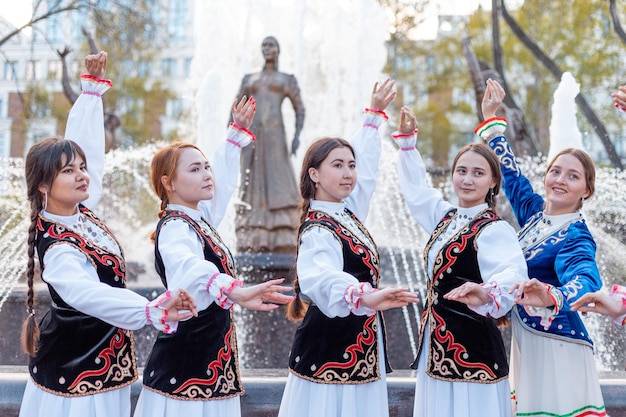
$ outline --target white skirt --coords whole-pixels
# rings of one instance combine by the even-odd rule
[[[532,331],[522,324],[518,315],[514,311],[512,320],[513,332],[511,351],[511,386],[517,415],[531,415],[535,417],[557,417],[606,416],[605,409],[594,359],[592,348],[588,346],[541,335]]]
[[[382,333],[378,331],[379,361],[381,369],[381,379],[376,381],[362,384],[325,384],[308,381],[291,373],[288,376],[279,411],[278,417],[389,417],[389,411],[386,378],[384,370],[384,351],[379,347],[382,347]]]
[[[27,382],[18,417],[86,417],[129,417],[131,408],[130,393],[130,385],[117,389],[96,394],[78,397],[68,397],[57,395],[44,391],[35,385],[29,377]]]
[[[454,382],[436,379],[429,376],[425,373],[428,355],[428,338],[424,337],[420,356],[418,364],[413,417],[420,417],[510,417],[512,414],[509,379],[505,379],[496,383],[489,384],[474,382]],[[428,326],[425,330],[425,335],[428,335]]]
[[[197,400],[181,400],[170,398],[148,389],[143,386],[134,413],[134,417],[212,417],[216,416],[241,417],[240,396],[226,399],[218,400],[201,401]]]

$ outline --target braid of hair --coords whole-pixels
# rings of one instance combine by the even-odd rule
[[[302,320],[307,310],[307,305],[302,300],[300,296],[301,291],[298,278],[296,272],[293,284],[295,294],[295,298],[289,303],[287,310],[286,315],[289,320],[294,322],[298,322]],[[302,224],[306,220],[310,206],[310,198],[303,198],[301,205],[301,215],[300,220]]]
[[[41,205],[41,201],[31,201],[31,223],[29,227],[28,244],[28,250],[27,279],[28,289],[26,302],[27,316],[23,323],[22,327],[21,342],[23,350],[32,357],[36,354],[39,337],[39,327],[35,317],[34,300],[34,290],[33,286],[35,265],[35,251],[36,229],[37,220],[39,209],[35,206]]]

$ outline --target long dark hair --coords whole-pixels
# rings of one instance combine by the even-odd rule
[[[28,287],[26,302],[27,316],[23,323],[21,341],[24,351],[33,357],[36,353],[39,336],[39,328],[35,318],[33,281],[35,268],[36,228],[38,215],[47,203],[47,195],[55,179],[64,166],[72,163],[78,154],[87,164],[85,154],[79,145],[70,140],[66,140],[59,136],[55,136],[44,139],[31,147],[26,157],[25,164],[25,175],[27,186],[27,198],[30,203],[31,210],[30,217],[30,225],[28,231],[28,260],[26,276]],[[42,192],[41,188],[47,191]]]
[[[342,138],[330,137],[325,137],[317,140],[308,148],[304,156],[300,177],[301,211],[301,223],[305,222],[310,206],[310,200],[315,197],[316,184],[311,178],[309,174],[309,168],[319,169],[324,160],[328,157],[332,150],[345,147],[349,149],[354,157],[355,153],[349,142]],[[307,308],[300,296],[300,289],[297,274],[294,280],[294,289],[296,296],[290,303],[287,310],[287,319],[294,321],[298,321],[303,318]]]

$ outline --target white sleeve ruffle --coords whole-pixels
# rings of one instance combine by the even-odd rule
[[[297,265],[298,280],[302,294],[308,298],[328,317],[345,317],[351,314],[372,316],[376,311],[363,306],[360,300],[363,294],[373,292],[371,285],[362,283],[349,273],[343,271],[343,259],[341,245],[332,233],[320,227],[312,227],[302,235],[298,254]]]
[[[164,224],[159,233],[158,247],[165,269],[169,290],[174,290],[182,288],[186,289],[195,300],[199,312],[206,309],[211,303],[215,302],[225,309],[229,308],[233,305],[227,298],[227,294],[240,282],[228,275],[220,272],[215,264],[204,259],[204,254],[201,243],[196,233],[191,229],[187,223],[181,220],[172,220]]]

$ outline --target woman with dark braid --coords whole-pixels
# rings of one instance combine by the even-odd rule
[[[395,96],[394,82],[387,80],[379,88],[377,83],[372,93],[370,109],[366,109],[362,127],[351,142],[338,138],[322,138],[313,143],[305,153],[300,178],[300,190],[303,201],[301,223],[298,240],[296,299],[290,304],[288,318],[301,321],[295,335],[289,360],[289,373],[278,417],[312,416],[341,417],[383,417],[389,415],[385,372],[392,371],[386,361],[384,327],[381,311],[417,302],[417,295],[402,288],[379,288],[379,258],[376,244],[363,224],[376,183],[381,150],[379,126],[388,119],[384,110]],[[358,163],[359,169],[358,181],[356,167]]]
[[[95,207],[100,199],[104,157],[104,127],[101,95],[111,87],[111,81],[103,79],[106,68],[106,51],[84,58],[88,73],[81,77],[83,91],[70,112],[66,134],[72,140],[55,137],[45,139],[32,146],[27,155],[25,166],[28,198],[31,205],[31,224],[29,230],[27,279],[28,283],[27,318],[24,323],[22,342],[24,349],[30,356],[29,369],[30,375],[20,409],[20,417],[50,416],[55,417],[126,417],[130,415],[130,386],[137,378],[132,330],[151,324],[166,333],[175,333],[179,321],[195,316],[195,302],[184,289],[172,295],[169,291],[151,302],[125,287],[125,265],[122,249],[111,231],[89,208]],[[33,282],[36,254],[41,266],[41,278],[48,285],[52,306],[38,325],[35,318]]]

